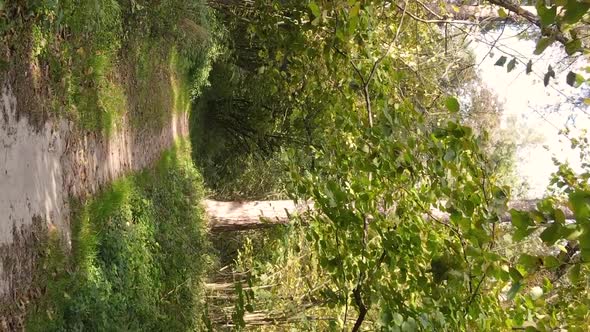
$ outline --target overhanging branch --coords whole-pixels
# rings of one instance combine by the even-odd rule
[[[543,35],[549,36],[553,36],[556,40],[565,45],[570,41],[568,38],[563,35],[563,33],[556,28],[550,29],[544,29],[541,23],[539,18],[534,14],[509,0],[487,0],[492,4],[496,5],[508,10],[525,19],[540,28]]]

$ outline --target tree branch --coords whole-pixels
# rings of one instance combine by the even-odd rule
[[[546,36],[553,36],[556,40],[565,45],[570,41],[558,28],[551,29],[543,28],[541,23],[538,17],[534,14],[523,8],[519,5],[514,3],[509,0],[487,0],[492,4],[496,5],[513,12],[519,16],[525,19],[535,25],[541,29],[541,33]]]
[[[480,23],[476,22],[461,20],[456,20],[434,19],[425,19],[421,18],[410,12],[405,12],[409,15],[408,16],[417,21],[428,24],[450,24],[471,25],[480,25],[478,24]],[[401,11],[405,11],[406,7],[402,7],[396,3],[395,6]]]
[[[353,291],[354,298],[357,305],[359,309],[359,314],[355,323],[351,331],[354,332],[358,332],[365,318],[367,313],[367,309],[363,301],[360,287],[360,283]]]
[[[464,316],[467,316],[470,305],[471,306],[475,299],[480,289],[482,284],[486,277],[486,272],[484,272],[484,273],[476,286],[476,289],[472,292],[468,301],[466,305],[465,310]]]

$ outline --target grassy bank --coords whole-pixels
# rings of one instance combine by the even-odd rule
[[[136,330],[171,331],[201,330],[202,307],[201,296],[201,280],[209,263],[205,224],[199,203],[203,193],[200,175],[195,169],[190,158],[190,144],[183,142],[165,153],[154,168],[118,180],[102,193],[89,200],[75,204],[71,252],[67,254],[55,235],[49,242],[39,276],[39,283],[46,287],[45,296],[30,310],[27,320],[27,331],[43,331],[85,330],[92,331],[132,331]]]
[[[75,122],[81,131],[111,133],[127,115],[131,124],[140,129],[159,127],[179,102],[186,104],[191,95],[198,95],[206,80],[211,55],[215,52],[214,42],[216,31],[215,24],[204,0],[173,0],[154,3],[147,1],[102,0],[81,2],[70,0],[61,1],[39,0],[0,2],[0,78],[6,76],[11,81],[20,104],[32,123],[39,126],[52,117],[64,117]]]

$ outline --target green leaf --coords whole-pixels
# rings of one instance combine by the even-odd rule
[[[515,57],[508,63],[507,68],[507,72],[511,72],[515,67],[517,62]]]
[[[521,282],[519,281],[515,283],[514,283],[507,293],[507,299],[510,300],[514,299],[514,298],[522,286]]]
[[[551,226],[547,227],[540,235],[540,237],[543,241],[545,243],[549,245],[553,245],[560,237],[560,231],[561,225],[556,222],[554,222]]]
[[[448,97],[447,97],[445,101],[445,105],[449,112],[454,113],[455,113],[459,112],[460,108],[460,105],[458,101],[455,97],[450,96]]]
[[[555,41],[554,37],[542,37],[537,43],[534,52],[535,55],[539,55],[549,46]]]
[[[553,211],[554,219],[557,223],[562,224],[564,224],[565,223],[566,217],[564,213],[561,209],[558,208]]]
[[[458,224],[462,218],[462,216],[460,212],[456,210],[452,209],[454,210],[450,213],[450,219],[454,224]]]
[[[533,225],[533,223],[528,212],[515,210],[516,209],[512,209],[509,211],[511,215],[511,222],[514,227],[519,228],[526,228],[529,226]]]
[[[580,39],[576,39],[569,41],[565,46],[565,50],[568,55],[572,55],[577,52],[580,51],[582,51],[582,43]]]
[[[567,84],[573,87],[579,87],[584,81],[584,77],[579,74],[578,74],[571,71],[567,74],[566,80]]]
[[[468,231],[471,227],[471,218],[464,218],[462,216],[458,222],[459,227],[464,231]]]
[[[358,25],[359,20],[358,16],[353,16],[355,17],[351,17],[348,22],[348,33],[352,35],[355,31]]]
[[[493,266],[492,264],[492,270],[490,276],[494,277],[496,279],[506,282],[510,280],[510,276],[509,272],[504,269],[504,267],[500,266],[494,264]]]
[[[532,71],[532,67],[533,65],[532,60],[529,60],[526,67],[526,73],[527,75],[531,73]]]
[[[520,281],[523,277],[521,273],[516,269],[512,267],[509,270],[509,274],[511,279],[516,282]]]
[[[545,27],[554,23],[555,23],[556,14],[557,8],[557,6],[553,5],[553,6],[549,8],[545,7],[544,2],[545,1],[537,1],[536,7],[538,16],[539,16],[542,27]]]
[[[502,18],[506,18],[508,15],[504,8],[499,8],[498,11],[498,16]]]
[[[527,254],[523,254],[519,257],[518,264],[525,268],[527,272],[531,272],[537,269],[542,262],[542,261],[539,257],[533,256]]]
[[[551,269],[552,269],[559,266],[560,264],[559,260],[553,256],[545,256],[543,259],[543,264],[546,268]]]
[[[565,9],[565,13],[561,21],[572,24],[576,23],[582,19],[582,18],[590,8],[590,3],[581,2],[574,0],[568,0]]]
[[[475,209],[475,205],[470,201],[468,200],[464,202],[463,207],[463,211],[465,215],[469,217],[473,215]]]
[[[538,228],[534,227],[528,227],[526,228],[517,228],[513,234],[513,241],[514,241],[518,242],[532,234]]]
[[[507,58],[506,56],[501,56],[496,62],[494,65],[497,66],[504,66],[505,62],[506,64]]]
[[[568,85],[573,86],[575,85],[575,81],[576,75],[574,72],[571,71],[567,74],[566,81]]]
[[[569,199],[576,221],[582,223],[590,221],[590,192],[586,191],[579,190],[570,194]]]
[[[344,27],[342,26],[338,26],[336,30],[336,37],[340,40],[344,42],[345,40]],[[312,25],[316,25],[320,23],[321,17],[318,17],[312,21]]]
[[[575,264],[569,269],[568,273],[568,277],[569,281],[573,284],[577,284],[579,282],[580,278],[580,274],[581,264]]]
[[[397,326],[401,326],[403,322],[404,321],[403,316],[398,313],[394,313],[393,316],[393,320],[394,322]]]
[[[350,10],[349,12],[349,16],[350,18],[357,17],[360,11],[361,2],[357,2]]]
[[[412,317],[408,317],[408,319],[404,322],[402,323],[401,330],[404,332],[412,332],[417,330],[417,326],[416,322]]]
[[[560,237],[571,241],[573,240],[577,240],[578,239],[581,234],[582,236],[583,230],[578,226],[580,225],[572,224],[568,224],[561,227],[561,232]]]
[[[455,158],[456,154],[454,150],[448,149],[443,158],[443,160],[448,162],[453,160]]]
[[[321,16],[321,11],[318,5],[314,2],[310,2],[308,5],[308,6],[312,13],[316,18]]]
[[[582,256],[583,261],[587,262],[590,261],[590,226],[585,226],[583,232],[578,239]]]

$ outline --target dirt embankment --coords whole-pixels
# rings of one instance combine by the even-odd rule
[[[48,229],[56,229],[68,244],[70,238],[68,201],[70,197],[83,197],[97,192],[101,187],[128,172],[140,170],[149,166],[158,159],[162,151],[172,146],[177,138],[188,136],[188,114],[171,114],[165,125],[159,130],[136,131],[131,129],[126,120],[108,137],[98,134],[82,134],[74,129],[75,125],[65,120],[49,120],[42,126],[32,126],[19,108],[19,102],[8,81],[3,81],[0,88],[0,304],[0,330],[13,329],[18,322],[14,322],[15,317],[7,317],[9,312],[14,313],[14,305],[23,310],[28,300],[36,291],[32,286],[32,275],[37,254],[30,248],[46,234]],[[13,308],[3,312],[8,306]]]

